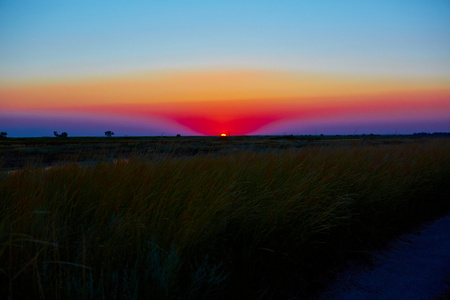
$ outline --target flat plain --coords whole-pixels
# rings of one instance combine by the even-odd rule
[[[333,279],[330,271],[343,265],[348,258],[366,259],[368,250],[382,246],[400,234],[420,224],[449,212],[450,139],[407,136],[289,136],[186,137],[10,138],[0,140],[0,258],[1,296],[12,300],[24,297],[48,299],[140,299],[152,296],[158,299],[300,298],[317,294]]]

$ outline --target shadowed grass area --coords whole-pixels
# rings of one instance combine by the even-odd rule
[[[369,145],[319,145],[308,147],[259,151],[239,150],[218,154],[204,154],[191,157],[138,153],[127,159],[84,166],[76,162],[48,169],[28,168],[0,178],[0,277],[2,296],[16,299],[22,297],[67,299],[72,298],[136,299],[151,296],[158,299],[187,298],[272,298],[276,295],[285,298],[309,294],[320,288],[327,270],[348,258],[384,243],[400,232],[449,209],[450,205],[445,196],[449,196],[450,160],[450,139],[427,139],[409,143]]]

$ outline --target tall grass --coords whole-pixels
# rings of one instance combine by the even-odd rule
[[[246,297],[270,297],[282,293],[287,296],[308,294],[321,282],[324,271],[353,254],[384,243],[397,233],[450,208],[445,196],[449,196],[450,160],[450,140],[427,140],[407,144],[367,146],[322,146],[262,152],[239,151],[235,153],[173,158],[138,155],[127,160],[84,166],[74,163],[48,169],[28,168],[0,179],[0,277],[2,296],[14,299],[23,297],[65,299],[137,299],[150,296],[160,299],[185,298],[205,299],[235,296]]]

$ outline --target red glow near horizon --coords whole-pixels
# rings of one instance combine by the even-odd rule
[[[62,104],[53,106],[43,105],[29,109],[33,112],[44,112],[50,116],[79,115],[81,123],[84,114],[95,115],[100,119],[119,120],[129,119],[147,123],[153,126],[159,121],[163,127],[189,134],[195,133],[205,135],[217,136],[223,133],[234,135],[245,135],[257,132],[262,128],[270,128],[274,124],[284,121],[294,120],[300,124],[319,121],[326,124],[329,119],[340,119],[340,123],[350,122],[357,120],[364,122],[364,116],[370,116],[371,121],[387,122],[392,121],[422,119],[444,119],[450,115],[450,90],[427,90],[421,91],[391,92],[387,93],[340,97],[313,97],[256,99],[177,102],[170,102],[131,104],[87,105]],[[13,106],[15,101],[10,101],[9,105]],[[15,111],[23,111],[19,108]]]
[[[425,91],[427,92],[417,92],[389,93],[381,95],[372,95],[345,97],[328,97],[324,98],[290,100],[274,99],[204,102],[182,103],[164,103],[154,104],[97,106],[73,108],[69,111],[90,112],[101,114],[111,114],[121,116],[132,116],[150,120],[154,118],[161,118],[173,121],[200,134],[215,136],[228,132],[234,135],[244,135],[253,133],[262,128],[283,120],[297,120],[307,122],[314,120],[322,120],[326,122],[327,118],[341,117],[342,122],[358,118],[358,116],[370,115],[372,119],[387,120],[393,120],[410,119],[426,117],[431,118],[435,116],[441,118],[450,113],[450,92],[434,91],[436,92]]]
[[[245,135],[255,131],[261,127],[271,123],[277,120],[276,118],[264,117],[246,117],[233,119],[226,121],[218,121],[216,120],[198,116],[193,116],[189,117],[182,117],[174,118],[174,120],[180,124],[185,126],[201,134],[206,135],[214,135],[229,133],[233,135]]]

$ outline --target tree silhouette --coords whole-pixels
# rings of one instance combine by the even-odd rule
[[[0,134],[0,138],[6,138],[7,134],[6,132],[1,132]]]
[[[110,131],[106,131],[105,134],[107,137],[111,137],[113,134],[114,136],[114,132]]]
[[[63,132],[60,134],[57,133],[57,131],[54,131],[54,135],[57,137],[67,137],[68,136],[67,132]]]

